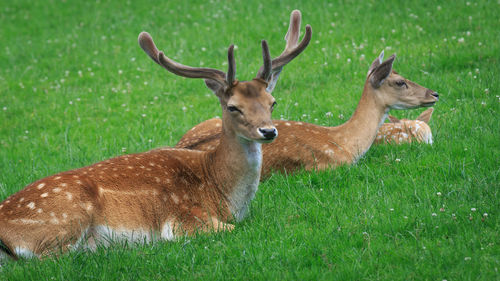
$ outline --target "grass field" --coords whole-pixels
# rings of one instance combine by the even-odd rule
[[[273,117],[327,125],[341,124],[352,114],[359,99],[369,65],[382,49],[388,55],[398,53],[394,68],[405,77],[440,93],[430,125],[433,130],[435,145],[375,146],[354,166],[316,173],[303,172],[290,176],[274,175],[260,186],[251,208],[251,215],[231,233],[206,235],[144,245],[118,245],[92,253],[74,252],[55,258],[9,262],[0,267],[0,280],[159,280],[182,279],[215,280],[231,279],[366,280],[500,280],[500,178],[500,1],[494,1],[355,1],[161,1],[42,1],[12,0],[0,4],[0,196],[0,202],[33,181],[58,172],[88,165],[114,156],[174,145],[187,130],[200,122],[222,114],[217,100],[200,80],[177,77],[152,62],[137,45],[137,35],[147,30],[166,54],[187,65],[214,67],[226,71],[226,49],[232,43],[236,44],[237,77],[242,81],[253,78],[261,64],[260,39],[268,39],[273,56],[281,52],[291,9],[301,9],[304,23],[313,27],[313,40],[306,51],[286,67],[273,94],[279,102]],[[415,118],[422,110],[390,112],[398,117]]]

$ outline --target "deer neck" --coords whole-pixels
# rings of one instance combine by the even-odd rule
[[[381,103],[377,98],[375,93],[372,88],[367,86],[366,82],[362,96],[354,113],[350,119],[345,123],[336,127],[331,127],[334,133],[334,137],[339,141],[344,150],[350,151],[353,157],[355,162],[366,153],[372,144],[377,134],[378,129],[382,125],[388,114],[389,108]]]
[[[242,220],[248,213],[249,204],[254,197],[257,190],[260,177],[262,161],[262,153],[261,144],[253,141],[249,141],[238,136],[233,132],[229,132],[225,130],[225,126],[223,124],[223,132],[218,147],[210,154],[208,167],[212,168],[212,174],[215,178],[216,183],[222,196],[226,201],[232,216],[238,221]]]

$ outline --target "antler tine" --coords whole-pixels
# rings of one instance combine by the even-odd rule
[[[233,83],[236,79],[236,67],[234,55],[234,45],[230,45],[229,49],[228,50],[228,71],[226,75],[226,80],[229,85],[233,85]]]
[[[287,41],[286,46],[284,50],[281,55],[282,55],[297,45],[298,40],[300,36],[301,14],[299,10],[295,10],[291,12],[289,28],[286,34],[284,39]]]
[[[266,40],[262,40],[261,44],[262,44],[263,65],[263,69],[262,73],[258,77],[267,81],[270,78],[272,69],[272,64],[271,57],[268,45]]]
[[[141,32],[138,38],[138,42],[141,47],[156,63],[160,64],[159,61],[158,57],[159,55],[159,51],[154,43],[152,38],[148,32]]]
[[[139,43],[141,47],[154,61],[162,66],[169,71],[177,75],[189,78],[199,78],[210,79],[215,81],[219,83],[223,86],[227,86],[226,75],[224,72],[216,69],[206,68],[197,68],[186,66],[176,62],[169,58],[162,52],[157,49],[151,36],[146,32],[141,32],[138,39]]]

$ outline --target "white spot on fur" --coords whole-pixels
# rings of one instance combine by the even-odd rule
[[[27,204],[27,207],[33,210],[35,207],[35,203],[33,202],[29,202],[31,203]]]
[[[57,193],[61,191],[61,188],[54,188],[53,191],[55,193]]]
[[[37,189],[42,189],[45,185],[45,183],[40,183],[37,187]]]
[[[17,256],[20,257],[30,259],[38,256],[33,253],[33,252],[26,248],[22,247],[15,247],[14,251]]]
[[[38,213],[42,213],[44,211],[40,208],[38,208],[37,211]]]
[[[171,197],[174,203],[177,204],[178,204],[180,200],[179,199],[179,198],[176,194],[172,193],[171,192]]]
[[[24,225],[29,224],[44,224],[47,222],[43,220],[24,219],[12,219],[14,220],[9,220],[9,223],[16,224]]]
[[[167,240],[171,241],[172,240],[176,237],[175,236],[173,232],[173,226],[171,222],[167,220],[164,223],[161,230],[161,238]]]
[[[74,196],[70,193],[68,192],[64,193],[66,194],[66,199],[67,197],[68,201],[71,201],[73,197]]]
[[[22,197],[19,199],[19,202],[23,202],[25,199],[26,198]]]
[[[44,193],[39,196],[43,198],[44,198],[48,196],[48,193]]]
[[[53,179],[57,180],[61,179],[61,176],[58,176]]]

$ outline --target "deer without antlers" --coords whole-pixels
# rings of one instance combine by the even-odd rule
[[[390,109],[405,109],[432,106],[438,99],[437,93],[408,80],[392,70],[395,54],[383,62],[383,52],[373,62],[368,73],[362,96],[352,117],[344,124],[334,127],[324,127],[302,122],[273,120],[274,124],[280,132],[280,136],[274,143],[263,146],[263,165],[262,178],[269,176],[272,171],[292,172],[302,167],[308,170],[335,167],[342,164],[350,164],[356,162],[370,147],[374,140],[379,128],[384,121]],[[214,118],[201,123],[186,133],[175,147],[203,150],[209,150],[214,149],[219,141],[221,119]]]
[[[270,92],[274,87],[281,68],[302,52],[307,46],[311,38],[311,29],[308,25],[303,40],[295,47],[298,37],[297,17],[300,25],[300,12],[294,11],[289,42],[294,41],[294,47],[272,61],[267,43],[263,39],[262,46],[264,63],[256,78],[250,81],[236,81],[233,45],[228,48],[228,69],[227,73],[215,69],[184,66],[170,59],[157,49],[150,35],[144,32],[139,35],[139,44],[154,61],[174,74],[190,78],[202,78],[219,99],[223,113],[221,129],[220,146],[209,152],[170,148],[163,148],[141,153],[120,156],[90,166],[61,173],[36,181],[0,203],[0,254],[6,254],[16,259],[20,256],[41,256],[59,251],[65,251],[82,246],[94,247],[109,240],[148,241],[157,238],[170,239],[199,231],[212,231],[233,230],[232,219],[239,221],[247,215],[250,202],[257,190],[261,169],[261,143],[270,143],[277,137],[277,129],[272,125],[271,115],[275,101]]]
[[[401,120],[391,115],[388,116],[390,123],[385,123],[380,127],[374,142],[374,144],[392,143],[399,144],[404,143],[421,142],[429,144],[433,143],[431,130],[428,124],[433,112],[434,108],[429,108],[419,115],[416,120],[401,119]]]

